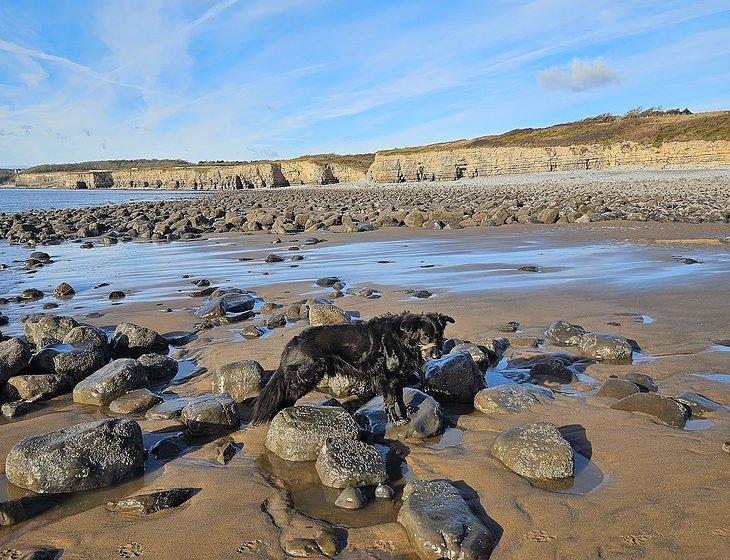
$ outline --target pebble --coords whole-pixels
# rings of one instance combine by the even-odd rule
[[[335,506],[345,509],[361,509],[367,502],[367,498],[361,489],[356,487],[348,487],[341,492],[335,501]]]

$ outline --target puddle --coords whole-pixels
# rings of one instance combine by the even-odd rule
[[[684,429],[686,431],[702,431],[710,429],[714,426],[714,422],[710,420],[706,419],[691,419],[686,422]]]
[[[193,378],[201,375],[207,372],[207,368],[197,365],[195,359],[185,359],[178,362],[178,373],[170,380],[170,385],[179,385]]]
[[[696,373],[695,376],[714,381],[726,384],[730,384],[730,374],[708,373]]]
[[[707,350],[711,352],[730,352],[730,346],[725,345],[721,344],[714,344],[710,346],[709,346]]]
[[[659,359],[655,356],[645,352],[641,352],[633,351],[632,354],[632,359],[631,363],[636,364],[647,363],[651,363]]]
[[[456,447],[460,447],[463,439],[463,431],[457,428],[449,427],[444,430],[442,435],[430,438],[424,441],[425,446],[431,449],[440,450]]]
[[[601,487],[605,480],[604,473],[589,459],[580,453],[574,452],[575,472],[574,477],[561,480],[541,480],[527,479],[531,484],[538,488],[552,492],[574,495],[586,495],[596,490]]]

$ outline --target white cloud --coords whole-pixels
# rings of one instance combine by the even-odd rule
[[[555,66],[538,72],[538,78],[542,86],[548,89],[556,91],[566,91],[581,92],[587,90],[620,83],[621,77],[616,71],[609,67],[602,58],[592,59],[573,58],[567,66]]]

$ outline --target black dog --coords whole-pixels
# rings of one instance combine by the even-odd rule
[[[292,405],[300,398],[315,388],[325,375],[339,374],[367,382],[374,392],[382,394],[389,421],[399,425],[408,422],[408,412],[403,400],[403,387],[408,375],[418,374],[426,358],[437,358],[441,356],[440,346],[447,323],[455,323],[453,318],[438,313],[418,314],[404,313],[399,315],[387,315],[362,323],[352,323],[308,328],[289,342],[283,351],[279,367],[259,394],[252,409],[251,424],[261,424],[271,419],[281,410]]]

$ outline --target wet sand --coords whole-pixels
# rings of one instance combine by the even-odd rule
[[[327,242],[288,252],[307,235],[282,236],[282,244],[272,244],[275,235],[229,236],[163,246],[121,245],[85,251],[69,246],[49,247],[55,263],[28,277],[16,269],[3,294],[32,286],[47,290],[63,279],[77,287],[78,294],[55,311],[103,327],[129,320],[162,332],[193,329],[198,321],[192,311],[203,300],[187,297],[193,278],[208,278],[212,284],[254,289],[264,300],[286,303],[328,292],[312,284],[320,276],[338,275],[351,286],[377,288],[377,300],[348,295],[334,302],[367,318],[388,311],[441,311],[456,318],[446,335],[479,342],[502,335],[495,327],[509,320],[521,323],[520,337],[539,337],[550,322],[561,318],[593,330],[617,333],[636,341],[642,350],[632,365],[590,364],[584,373],[595,383],[580,383],[527,413],[502,417],[449,409],[450,430],[439,440],[398,446],[405,463],[397,468],[408,477],[456,480],[464,494],[478,499],[478,513],[500,537],[492,558],[721,558],[728,549],[728,454],[722,444],[730,438],[728,410],[710,415],[711,427],[693,432],[655,424],[648,417],[610,409],[607,401],[591,396],[593,386],[610,376],[636,370],[655,377],[663,395],[690,389],[725,404],[730,400],[730,369],[730,353],[714,342],[730,338],[730,258],[727,246],[716,241],[730,235],[730,225],[612,223],[581,226],[506,226],[497,230],[440,231],[384,230],[357,234],[317,235]],[[285,558],[281,545],[290,538],[315,536],[324,522],[335,522],[347,544],[340,558],[415,558],[413,549],[395,517],[398,501],[391,509],[375,504],[342,515],[309,480],[311,472],[281,465],[262,447],[266,428],[244,429],[231,436],[244,447],[226,467],[215,462],[213,444],[200,442],[186,454],[163,465],[149,463],[145,480],[67,500],[67,504],[11,528],[0,529],[0,540],[5,547],[53,546],[64,550],[63,559],[113,559],[140,551],[143,558]],[[539,419],[551,420],[591,465],[578,495],[536,487],[508,470],[489,454],[494,437],[504,428]],[[188,356],[210,372],[225,363],[244,358],[259,360],[266,369],[275,369],[283,345],[306,326],[302,320],[257,340],[244,340],[238,333],[249,321],[205,330],[186,346]],[[80,408],[61,396],[28,416],[0,422],[0,456],[21,438],[110,413]],[[180,508],[141,518],[113,514],[103,509],[103,501],[148,488],[198,487],[203,490]],[[138,277],[94,264],[82,272],[78,265],[102,258],[125,267],[104,251],[138,250]],[[185,396],[210,389],[209,372],[169,389]],[[178,429],[173,421],[141,421],[147,440]],[[11,334],[18,314],[36,311],[48,298],[29,305],[0,308],[13,322],[2,331]],[[506,358],[566,350],[545,345],[534,350],[512,345]],[[286,257],[301,252],[304,261],[264,264],[260,260],[271,251]],[[114,288],[130,292],[120,305],[110,305],[105,295]],[[436,295],[424,300],[412,298],[404,289],[429,289]],[[524,264],[542,267],[541,273],[518,271]],[[691,257],[702,262],[684,265],[673,257]],[[112,285],[95,291],[93,286],[106,280]],[[90,312],[104,313],[100,318],[83,318]]]

